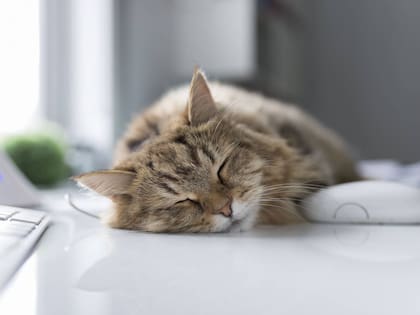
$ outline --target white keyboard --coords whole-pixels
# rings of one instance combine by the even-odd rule
[[[49,219],[45,212],[5,206],[0,205],[0,290],[4,287],[6,283],[29,255],[34,245],[48,226]]]

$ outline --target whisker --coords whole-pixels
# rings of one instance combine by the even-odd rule
[[[268,201],[260,202],[260,205],[270,205],[274,207],[280,207],[281,209],[281,203],[283,203],[283,204],[287,202],[293,202],[293,207],[295,207],[304,210],[302,209],[306,209],[300,203],[296,203],[291,200],[284,200],[280,201],[277,201],[277,203],[270,202]],[[298,200],[296,201],[300,201],[302,200]]]
[[[262,202],[267,201],[282,202],[289,201],[298,202],[302,201],[302,198],[261,198],[260,201]]]
[[[327,188],[325,186],[317,185],[292,185],[288,184],[282,185],[284,184],[280,185],[262,186],[262,189],[266,192],[276,191],[277,192],[292,192],[296,191],[301,192],[313,192]]]
[[[302,183],[297,183],[290,182],[292,183],[286,183],[270,185],[264,185],[262,186],[269,187],[292,187],[290,186],[297,187],[308,187],[325,188],[326,186],[327,185],[320,184]]]
[[[279,195],[279,194],[283,195],[287,195],[291,196],[296,195],[305,195],[310,194],[316,192],[312,189],[300,189],[295,188],[291,189],[275,189],[265,190],[258,195],[262,196],[266,195],[267,196]]]
[[[286,208],[279,207],[279,205],[267,204],[261,204],[262,206],[267,207],[277,208],[284,212],[285,212],[292,215],[296,217],[300,217],[301,216],[297,213],[293,211]]]
[[[314,192],[313,190],[307,190],[303,189],[299,190],[295,189],[287,190],[283,189],[283,190],[274,189],[269,191],[264,191],[260,193],[258,193],[258,196],[263,197],[275,197],[282,196],[286,197],[301,196],[305,196],[310,194]]]
[[[264,192],[267,193],[285,193],[302,192],[314,192],[314,189],[310,188],[302,188],[294,187],[291,187],[287,188],[280,188],[264,189]]]

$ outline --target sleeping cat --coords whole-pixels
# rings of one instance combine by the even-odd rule
[[[113,200],[114,207],[106,221],[111,227],[156,232],[217,232],[248,229],[257,223],[280,224],[299,222],[303,220],[299,214],[299,204],[302,198],[328,185],[360,179],[346,146],[338,136],[296,107],[231,86],[218,83],[209,83],[201,71],[196,69],[189,87],[185,86],[169,92],[133,122],[118,144],[114,165],[111,170],[95,171],[74,177],[81,185]]]

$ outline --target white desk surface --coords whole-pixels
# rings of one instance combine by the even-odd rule
[[[47,208],[52,218],[52,224],[46,232],[32,255],[18,272],[0,298],[0,314],[76,315],[139,314],[195,314],[287,314],[320,314],[324,315],[389,314],[420,315],[420,226],[356,226],[307,224],[291,227],[267,227],[240,234],[184,235],[151,234],[112,230],[104,227],[96,220],[73,211],[63,200],[60,192],[47,195]]]

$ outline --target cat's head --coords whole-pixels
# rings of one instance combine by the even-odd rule
[[[265,160],[240,128],[215,104],[205,78],[200,71],[196,71],[193,77],[185,112],[175,127],[156,137],[137,152],[132,153],[112,170],[100,171],[83,174],[74,178],[82,185],[112,199],[115,206],[108,220],[111,227],[133,229],[156,232],[213,232],[226,231],[233,228],[245,229],[251,227],[257,218],[260,201]]]

